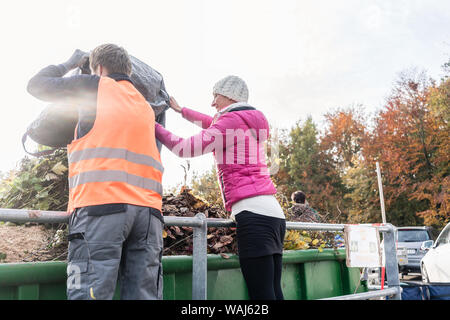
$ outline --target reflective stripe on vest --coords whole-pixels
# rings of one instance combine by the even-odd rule
[[[125,203],[162,209],[162,176],[164,169],[160,160],[160,154],[157,148],[154,128],[155,118],[153,110],[149,104],[129,81],[116,81],[107,77],[101,77],[99,83],[96,118],[92,128],[87,134],[68,145],[69,179],[69,197],[68,212],[80,207],[112,203]]]
[[[165,171],[163,167],[158,161],[151,157],[146,155],[135,153],[125,149],[115,148],[110,148],[100,147],[98,148],[92,148],[76,151],[68,155],[68,160],[69,164],[83,160],[98,158],[123,159],[133,163],[145,165],[150,166],[156,169],[161,172]]]
[[[122,182],[127,183],[134,186],[153,191],[157,193],[162,196],[163,189],[161,183],[151,179],[146,178],[126,173],[128,172],[113,170],[98,170],[96,171],[90,171],[84,172],[69,178],[69,188],[74,188],[82,184],[96,182]]]

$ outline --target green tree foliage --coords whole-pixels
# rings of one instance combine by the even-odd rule
[[[193,194],[202,198],[207,201],[210,205],[214,205],[218,206],[223,209],[223,204],[221,192],[218,184],[216,167],[214,165],[210,170],[202,174],[201,175],[194,171],[191,182],[191,186]]]
[[[67,155],[65,150],[59,150],[53,156],[42,158],[30,158],[26,157],[22,160],[18,169],[10,171],[0,182],[0,207],[7,208],[58,211],[62,211],[66,210],[68,199],[68,182]]]
[[[308,202],[317,210],[330,221],[346,220],[346,215],[341,209],[344,205],[344,186],[336,168],[335,162],[332,157],[321,149],[320,142],[318,138],[318,129],[310,116],[303,124],[299,122],[290,130],[288,134],[285,133],[280,140],[280,167],[278,172],[272,177],[277,186],[279,192],[283,193],[286,197],[290,198],[291,193],[297,190],[302,190],[307,196]]]
[[[347,170],[343,176],[344,182],[348,189],[348,193],[345,194],[345,199],[348,200],[348,223],[372,223],[381,222],[381,215],[376,174],[374,170],[370,170],[360,158],[356,160],[352,161],[353,166]]]

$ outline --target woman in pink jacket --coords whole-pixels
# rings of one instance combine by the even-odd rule
[[[214,98],[212,105],[218,113],[213,117],[186,108],[180,107],[174,98],[170,98],[171,108],[180,113],[186,119],[202,127],[203,131],[185,140],[171,133],[160,125],[156,124],[156,138],[179,157],[193,157],[212,152],[215,158],[219,183],[226,210],[231,212],[231,218],[236,221],[239,259],[242,272],[246,282],[250,299],[284,299],[281,287],[282,256],[284,236],[286,227],[284,213],[275,196],[277,191],[273,184],[266,164],[264,144],[269,135],[269,124],[263,113],[248,104],[248,88],[243,80],[235,76],[228,76],[216,83],[213,89]]]

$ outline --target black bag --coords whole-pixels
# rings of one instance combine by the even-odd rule
[[[36,156],[47,155],[53,153],[56,149],[65,147],[73,141],[75,128],[78,122],[78,109],[76,105],[58,104],[52,104],[47,106],[33,122],[28,127],[22,138],[22,143],[25,151],[30,154]],[[156,122],[165,125],[165,112],[169,107],[169,96],[166,91],[162,75],[137,58],[130,56],[132,64],[132,73],[130,78],[136,88],[144,97],[149,103],[154,111]],[[26,150],[25,143],[28,136],[38,144],[54,148],[52,149],[33,153]],[[82,66],[75,71],[74,74],[90,74],[88,58]],[[158,149],[161,150],[161,145],[158,140]]]

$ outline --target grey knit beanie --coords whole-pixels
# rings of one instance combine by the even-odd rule
[[[213,94],[219,94],[224,96],[237,102],[248,102],[248,98],[249,94],[248,92],[248,88],[245,82],[240,78],[236,76],[231,75],[222,79],[215,84],[213,90]]]

